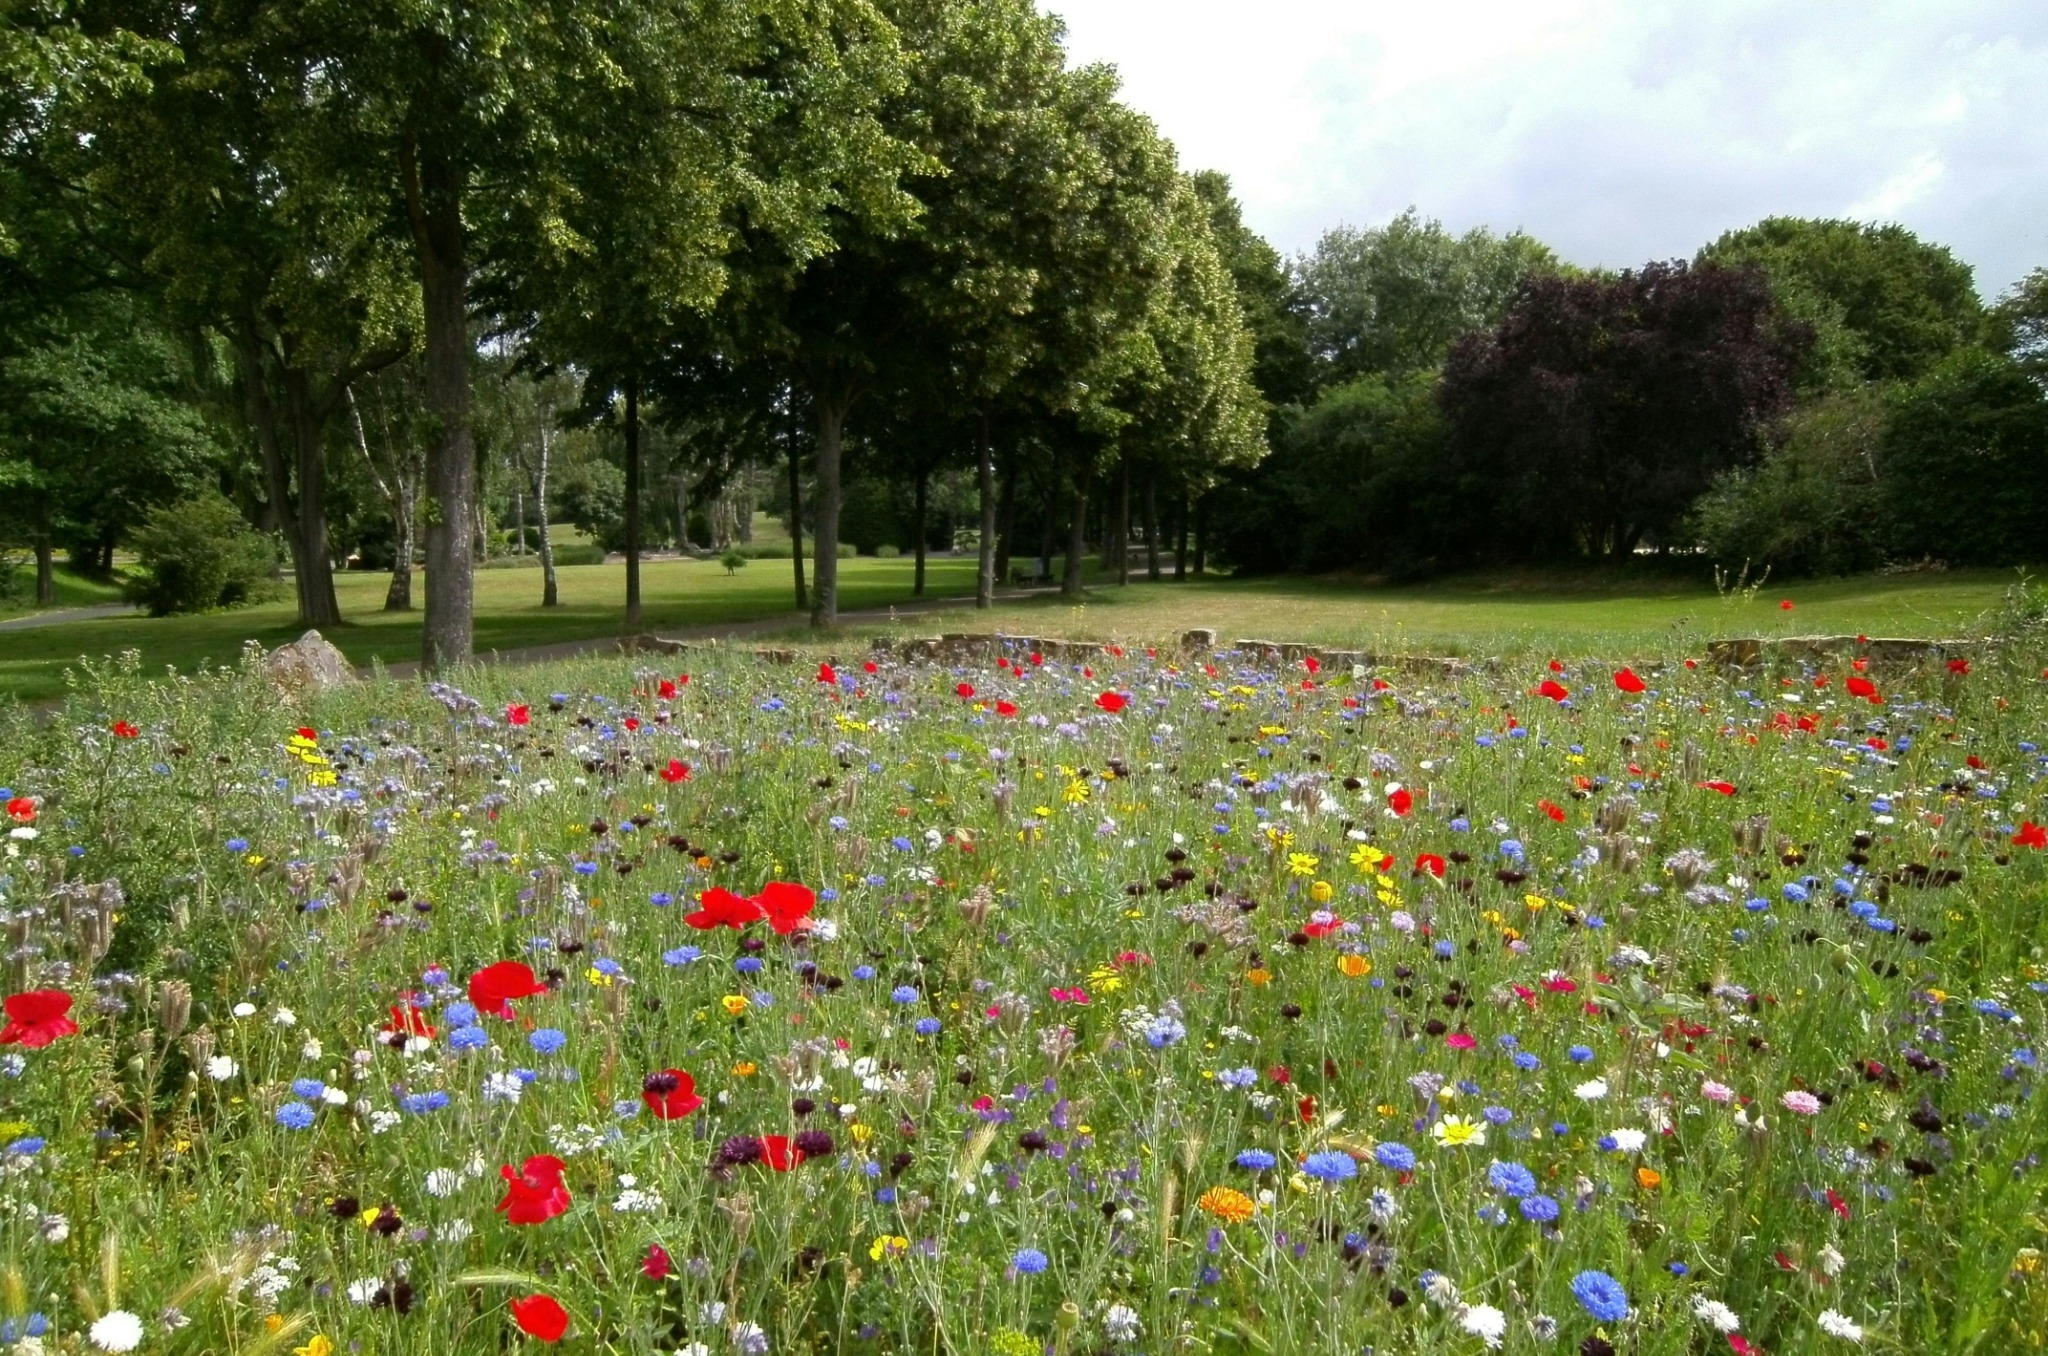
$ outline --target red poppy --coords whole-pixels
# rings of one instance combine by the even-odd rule
[[[547,1295],[535,1294],[511,1302],[511,1310],[515,1323],[523,1333],[542,1342],[551,1344],[561,1340],[569,1327],[569,1315],[559,1302]]]
[[[660,699],[671,700],[677,695],[677,685],[671,680],[664,679],[658,685],[657,694]]]
[[[699,930],[708,930],[721,926],[742,929],[765,916],[762,906],[755,900],[740,896],[724,887],[714,887],[701,894],[699,910],[684,916],[686,925]]]
[[[787,936],[806,925],[806,919],[816,905],[816,895],[811,889],[796,883],[775,881],[769,883],[749,901],[758,907],[776,933]]]
[[[1786,611],[1794,610],[1794,602],[1789,599],[1785,599],[1780,602],[1779,606],[1781,610]]]
[[[1570,696],[1569,690],[1553,679],[1546,679],[1536,690],[1537,694],[1557,702],[1561,702]]]
[[[18,823],[32,823],[37,815],[37,804],[32,798],[24,796],[15,796],[8,801],[6,809],[8,817]]]
[[[685,1117],[701,1107],[703,1099],[696,1095],[692,1075],[680,1069],[669,1069],[647,1076],[643,1083],[642,1101],[658,1119],[671,1120]]]
[[[562,1180],[565,1163],[553,1155],[530,1156],[517,1171],[509,1165],[501,1165],[501,1176],[507,1184],[506,1194],[496,1207],[513,1225],[533,1225],[554,1218],[568,1209],[571,1197]]]
[[[975,690],[971,684],[963,682],[957,685],[955,689],[956,695],[964,700],[973,698]]]
[[[296,734],[301,738],[308,741],[317,741],[317,731],[310,727],[300,727],[296,730]]]
[[[672,784],[688,781],[691,775],[691,766],[679,760],[672,759],[658,774],[665,781]]]
[[[793,1146],[786,1135],[767,1135],[760,1138],[764,1161],[776,1172],[785,1172],[801,1164],[805,1157],[802,1150]]]
[[[1412,809],[1414,799],[1412,794],[1406,787],[1396,787],[1388,793],[1386,798],[1389,809],[1397,816],[1405,817]]]
[[[1303,661],[1306,671],[1311,674],[1319,673],[1322,667],[1319,660],[1313,656],[1306,656]]]
[[[1848,678],[1844,684],[1846,692],[1851,696],[1867,700],[1873,705],[1883,705],[1883,700],[1872,681],[1863,677],[1858,676]]]
[[[1092,667],[1088,667],[1084,666],[1081,671],[1084,678],[1092,678],[1094,675]]]
[[[1538,802],[1538,808],[1553,821],[1563,823],[1566,817],[1565,811],[1559,806],[1549,800],[1545,799]]]
[[[1724,796],[1732,796],[1737,793],[1737,789],[1732,783],[1718,780],[1696,782],[1697,787],[1710,790]]]
[[[878,673],[878,666],[874,660],[864,661],[862,668],[864,672],[870,675]]]
[[[467,986],[469,999],[482,1013],[510,1020],[515,1015],[510,1005],[511,1000],[547,993],[546,985],[538,981],[530,967],[521,962],[508,960],[494,963],[473,974]]]
[[[1333,915],[1327,922],[1311,922],[1305,925],[1302,930],[1305,935],[1311,938],[1319,939],[1337,931],[1343,926],[1343,920]]]
[[[1426,873],[1438,879],[1443,879],[1446,869],[1446,861],[1441,855],[1424,853],[1416,857],[1414,867],[1416,873]]]
[[[1640,694],[1646,690],[1646,682],[1629,668],[1625,667],[1613,673],[1613,682],[1619,691],[1632,694]]]
[[[1029,656],[1030,662],[1035,666],[1043,666],[1044,658],[1042,653],[1034,651]]]
[[[629,732],[636,731],[640,728],[641,722],[637,717],[630,716],[625,719],[623,723],[625,727]]]
[[[116,720],[111,727],[112,733],[119,738],[130,739],[137,737],[140,733],[139,728],[125,720]]]
[[[837,675],[832,665],[828,663],[820,663],[816,677],[817,682],[829,684],[837,684]]]
[[[1019,708],[1013,703],[1006,700],[998,700],[995,706],[996,713],[1001,717],[1009,718],[1017,716]]]
[[[506,719],[509,724],[517,726],[524,726],[530,723],[530,707],[526,704],[508,704],[506,708]]]
[[[666,1250],[658,1243],[650,1244],[641,1266],[642,1274],[652,1280],[661,1281],[666,1279],[673,1270],[672,1260]]]
[[[1728,1333],[1727,1338],[1731,1350],[1735,1356],[1764,1356],[1763,1349],[1751,1343],[1739,1333]]]
[[[2048,848],[2048,828],[2030,821],[2025,821],[2012,839],[2013,845],[2038,849]]]
[[[1128,699],[1121,694],[1114,691],[1104,691],[1097,696],[1095,703],[1099,708],[1109,713],[1119,713],[1128,705]]]
[[[384,1029],[387,1035],[403,1035],[431,1040],[435,1034],[435,1027],[428,1022],[426,1013],[421,1009],[408,1003],[394,1006],[389,1009],[391,1019]]]
[[[1563,672],[1564,667],[1560,660],[1552,659],[1548,664],[1549,671],[1555,674]]]
[[[1955,658],[1949,660],[1947,664],[1948,671],[1958,675],[1966,675],[1971,671],[1969,661],[1965,658]]]
[[[31,1049],[45,1048],[60,1037],[77,1033],[80,1029],[67,1015],[73,1004],[73,996],[64,990],[31,990],[10,996],[3,1003],[8,1022],[0,1029],[0,1045],[18,1044]]]

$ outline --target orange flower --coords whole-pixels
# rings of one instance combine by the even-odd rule
[[[1217,1186],[1207,1189],[1197,1200],[1197,1205],[1200,1210],[1229,1224],[1239,1224],[1248,1221],[1255,1212],[1254,1202],[1243,1193],[1229,1187]]]
[[[1659,1172],[1646,1166],[1636,1168],[1636,1179],[1642,1190],[1653,1191],[1660,1187],[1663,1179]]]
[[[1372,965],[1365,957],[1350,953],[1346,953],[1339,956],[1336,963],[1339,971],[1348,977],[1356,978],[1371,973]]]

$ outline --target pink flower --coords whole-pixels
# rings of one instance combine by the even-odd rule
[[[1445,1042],[1448,1047],[1459,1050],[1470,1050],[1476,1047],[1477,1041],[1470,1033],[1462,1031],[1449,1033]]]
[[[1783,1094],[1780,1099],[1781,1105],[1787,1110],[1796,1114],[1811,1116],[1817,1115],[1822,1108],[1822,1103],[1814,1093],[1801,1090],[1791,1090]]]
[[[1731,1102],[1735,1095],[1734,1090],[1728,1086],[1710,1079],[1703,1082],[1700,1088],[1701,1095],[1712,1101],[1725,1104]]]

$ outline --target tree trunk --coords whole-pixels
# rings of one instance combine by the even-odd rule
[[[793,564],[796,609],[802,612],[808,605],[802,536],[801,483],[797,431],[794,409],[794,393],[792,389],[790,417],[787,422],[787,468],[789,499],[789,514],[788,529],[791,542],[791,556]]]
[[[1017,473],[1013,453],[1002,473],[993,569],[996,580],[1006,580],[1010,573],[1015,522]]]
[[[996,557],[997,506],[995,492],[995,472],[990,433],[990,416],[985,410],[982,415],[977,462],[979,528],[976,609],[992,608],[997,566]]]
[[[689,536],[688,520],[689,504],[689,477],[686,470],[678,472],[676,479],[676,503],[678,519],[678,553],[686,556],[692,548]]]
[[[1082,593],[1083,565],[1088,505],[1088,494],[1093,472],[1092,464],[1080,477],[1074,491],[1061,591],[1064,596],[1078,596]]]
[[[1145,490],[1145,508],[1146,564],[1148,581],[1157,582],[1161,579],[1161,567],[1159,543],[1159,524],[1157,490],[1157,471],[1148,472]]]
[[[544,420],[540,429],[538,471],[536,482],[536,507],[538,518],[539,549],[544,577],[543,607],[559,606],[558,578],[552,543],[548,494],[551,449],[548,432]]]
[[[814,509],[815,554],[813,575],[812,626],[822,628],[836,624],[838,611],[837,576],[839,521],[841,506],[841,437],[852,396],[841,390],[817,393],[818,445],[816,451],[817,488]]]
[[[36,602],[39,607],[50,607],[55,605],[54,569],[52,540],[47,530],[40,530],[36,533],[33,544],[36,570]]]
[[[525,527],[525,498],[523,485],[515,482],[514,488],[515,510],[515,555],[523,559],[526,552],[524,531]]]
[[[1196,498],[1194,505],[1194,557],[1193,566],[1195,575],[1199,577],[1206,574],[1206,499]]]
[[[1176,503],[1175,511],[1177,538],[1174,578],[1178,581],[1184,581],[1188,574],[1190,548],[1189,538],[1191,517],[1187,493],[1183,490]]]
[[[412,591],[413,556],[416,546],[415,516],[418,488],[416,480],[406,476],[400,482],[394,514],[395,542],[392,576],[384,605],[384,611],[409,611],[413,608]]]
[[[914,502],[914,574],[913,597],[921,597],[925,594],[926,575],[927,533],[928,472],[921,468],[916,478]]]
[[[639,413],[639,384],[637,375],[627,381],[625,391],[625,493],[624,516],[626,594],[625,624],[629,632],[638,632],[642,613],[640,562],[641,455]]]
[[[323,427],[304,372],[288,369],[285,375],[287,404],[294,445],[298,494],[295,510],[288,521],[298,545],[294,552],[300,627],[331,628],[341,621],[333,576],[324,507],[325,471]]]
[[[1117,505],[1117,515],[1114,527],[1118,582],[1120,586],[1128,586],[1130,579],[1130,526],[1131,474],[1128,456],[1121,459],[1121,474]]]
[[[252,328],[243,327],[237,331],[232,339],[243,378],[252,426],[264,468],[266,501],[262,515],[264,532],[284,535],[295,569],[295,590],[302,590],[308,574],[300,567],[303,543],[297,530],[296,513],[291,501],[290,472],[280,443],[277,408],[271,398],[262,352],[262,343]]]
[[[472,347],[467,326],[468,267],[462,215],[463,168],[439,148],[430,145],[423,157],[415,132],[407,131],[401,145],[401,167],[406,183],[408,213],[421,274],[424,329],[424,396],[437,430],[426,456],[426,578],[421,660],[423,672],[437,672],[465,662],[473,655],[474,564],[467,546],[475,487],[475,452],[470,420]]]
[[[738,541],[743,544],[751,544],[753,539],[754,496],[754,471],[750,465],[738,476],[738,491],[735,497],[736,529]]]

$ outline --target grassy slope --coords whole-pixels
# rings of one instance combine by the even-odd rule
[[[54,571],[55,599],[53,611],[122,602],[122,597],[118,584],[77,574],[61,566]],[[32,601],[34,594],[34,575],[32,567],[18,571],[19,598]],[[23,616],[42,610],[25,601],[19,605],[0,605],[0,620]]]
[[[1009,603],[988,614],[963,609],[853,627],[857,635],[992,629],[1079,638],[1161,641],[1191,627],[1214,627],[1222,639],[1302,640],[1388,652],[1472,653],[1544,649],[1628,657],[1695,651],[1704,640],[1719,636],[1818,633],[1941,636],[1969,633],[1998,602],[2014,577],[2004,572],[1958,572],[1792,584],[1725,603],[1711,588],[1680,581],[1546,575],[1456,580],[1400,588],[1369,588],[1334,580],[1206,580],[1092,588],[1079,605],[1053,595]],[[122,617],[0,634],[0,692],[37,700],[63,691],[62,670],[76,658],[138,649],[145,668],[233,662],[247,637],[273,647],[297,635],[288,601],[221,615],[165,619]],[[623,567],[614,565],[563,568],[561,607],[541,609],[536,569],[479,570],[476,645],[479,652],[618,634],[622,629]],[[655,631],[782,616],[793,638],[807,634],[793,609],[788,561],[762,560],[729,577],[715,562],[652,561],[643,567],[646,628]],[[337,581],[347,624],[330,637],[358,663],[417,658],[419,613],[381,613],[385,575],[349,574]],[[841,561],[842,606],[847,610],[896,604],[910,598],[911,561]],[[972,591],[972,560],[933,558],[929,589],[941,597]]]

